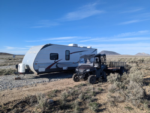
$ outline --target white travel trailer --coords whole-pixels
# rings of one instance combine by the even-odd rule
[[[36,74],[42,73],[46,73],[51,72],[65,70],[70,70],[74,69],[78,66],[78,62],[80,58],[80,56],[84,55],[93,54],[97,54],[97,49],[94,49],[89,46],[90,47],[80,47],[76,44],[69,44],[68,46],[64,45],[51,44],[47,44],[45,45],[35,46],[30,48],[29,50],[25,55],[21,64],[18,65],[18,71],[19,73],[23,73],[27,72],[24,70],[30,70]]]

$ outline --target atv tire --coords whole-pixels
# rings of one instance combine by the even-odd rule
[[[90,75],[88,78],[88,82],[91,84],[95,84],[96,82],[96,77],[94,75]]]
[[[76,73],[74,74],[73,74],[72,78],[74,82],[79,82],[80,81],[79,77]]]

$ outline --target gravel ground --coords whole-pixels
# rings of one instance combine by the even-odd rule
[[[4,60],[2,59],[0,59],[0,63],[4,62]]]
[[[14,79],[19,76],[14,75],[12,75],[0,76],[0,91],[2,91],[8,89],[12,90],[14,88],[19,88],[25,86],[36,86],[36,84],[40,83],[44,83],[56,81],[67,78],[71,78],[73,74],[74,73],[68,73],[60,72],[62,73],[56,72],[55,73],[47,74],[45,74],[37,76],[33,74],[27,74],[24,76],[25,75],[21,75],[18,77],[21,77],[21,80],[16,80]]]

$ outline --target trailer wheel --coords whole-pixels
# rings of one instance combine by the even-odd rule
[[[73,74],[72,78],[74,82],[78,82],[80,80],[78,75],[76,73],[74,74]]]
[[[94,84],[96,81],[96,77],[94,75],[90,75],[88,78],[88,82],[91,84]]]

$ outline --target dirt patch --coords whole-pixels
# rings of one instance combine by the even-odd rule
[[[20,99],[27,96],[28,95],[34,95],[38,93],[45,93],[52,90],[57,89],[63,89],[67,87],[72,87],[76,85],[83,83],[81,82],[73,82],[72,79],[66,79],[62,80],[49,83],[46,83],[40,84],[36,86],[32,87],[28,87],[28,86],[20,88],[21,89],[17,89],[2,91],[0,93],[1,103],[7,103],[7,102],[15,100]],[[84,84],[84,81],[83,82]]]

